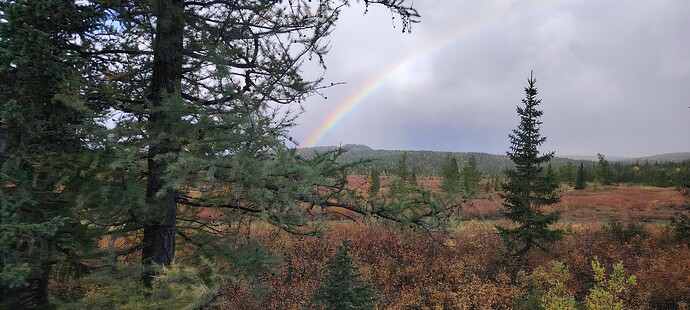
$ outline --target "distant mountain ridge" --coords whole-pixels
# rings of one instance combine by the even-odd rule
[[[442,165],[447,154],[455,156],[460,166],[468,162],[470,156],[476,156],[478,169],[489,176],[496,176],[501,174],[504,169],[513,167],[513,163],[507,155],[502,155],[474,152],[413,151],[397,150],[375,150],[368,146],[359,144],[348,144],[340,146],[348,151],[339,158],[343,162],[352,162],[363,159],[372,161],[355,173],[365,173],[372,168],[388,173],[394,173],[396,162],[404,152],[408,152],[408,157],[418,175],[439,175]],[[680,152],[636,158],[606,157],[610,162],[646,162],[678,162],[690,160],[690,152]],[[555,168],[562,166],[569,162],[583,162],[592,164],[597,160],[597,156],[556,156],[551,162]],[[298,155],[309,156],[335,149],[339,146],[302,147],[297,149]]]

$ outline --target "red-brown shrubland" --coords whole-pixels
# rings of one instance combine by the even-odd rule
[[[521,266],[513,265],[503,257],[503,245],[493,226],[498,223],[505,224],[499,215],[500,198],[492,192],[492,199],[475,199],[461,209],[463,221],[444,231],[426,232],[400,228],[394,225],[376,222],[339,220],[328,222],[326,233],[319,237],[298,236],[276,231],[268,225],[253,225],[249,237],[263,243],[280,261],[273,270],[262,275],[259,280],[264,293],[257,295],[255,284],[241,277],[223,282],[215,307],[222,309],[302,309],[323,280],[325,267],[334,256],[343,238],[351,240],[352,254],[364,280],[372,285],[381,298],[378,303],[379,309],[512,309],[516,299],[523,299],[533,293],[515,276],[520,268],[528,273],[540,266],[548,267],[552,261],[558,260],[568,267],[571,278],[566,284],[566,291],[581,302],[594,284],[591,263],[595,256],[609,272],[613,263],[622,262],[627,274],[637,277],[637,286],[623,296],[627,309],[674,309],[690,303],[690,250],[687,245],[676,242],[666,221],[683,203],[683,197],[673,189],[621,186],[581,191],[564,191],[561,203],[553,207],[564,214],[558,226],[566,231],[566,237],[552,245],[550,254],[534,251],[528,254]],[[644,235],[623,236],[603,224],[616,218],[625,223],[630,220],[643,220]],[[122,246],[117,239],[102,244],[118,248]],[[351,184],[365,184],[351,178]],[[421,179],[422,183],[434,180]]]
[[[271,233],[267,230],[254,232],[256,237],[284,260],[275,273],[265,275],[260,281],[267,287],[267,293],[257,301],[247,287],[237,284],[226,284],[218,304],[221,308],[234,309],[242,305],[247,309],[301,309],[322,280],[324,267],[335,254],[337,246],[344,237],[351,240],[353,255],[364,280],[371,283],[381,297],[378,307],[384,309],[511,309],[514,299],[530,294],[516,281],[515,272],[504,259],[502,242],[492,226],[478,221],[472,221],[452,230],[428,234],[379,224],[364,224],[343,221],[330,224],[328,233],[321,237],[303,237]],[[551,254],[532,252],[527,257],[523,269],[529,271],[539,266],[548,266],[552,260],[562,261],[569,269],[572,276],[567,288],[578,300],[582,300],[594,283],[591,262],[596,255],[608,271],[615,262],[622,262],[628,274],[637,276],[638,284],[635,290],[625,296],[626,307],[637,309],[671,309],[681,304],[690,302],[690,250],[687,245],[675,244],[665,226],[656,224],[646,225],[649,233],[645,238],[638,237],[627,243],[616,239],[599,224],[561,224],[569,232],[563,240],[553,245]]]

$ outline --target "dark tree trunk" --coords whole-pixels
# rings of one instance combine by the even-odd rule
[[[154,54],[151,90],[149,97],[152,107],[149,120],[148,135],[153,140],[149,148],[147,162],[148,167],[146,199],[152,205],[160,208],[161,214],[144,224],[144,233],[142,255],[142,264],[144,265],[143,282],[149,288],[156,273],[150,267],[155,264],[160,265],[169,265],[173,262],[175,252],[176,218],[177,209],[176,200],[177,192],[172,189],[168,189],[162,176],[167,166],[166,160],[155,160],[156,156],[162,154],[176,154],[179,150],[166,135],[177,120],[168,117],[163,107],[163,102],[168,97],[179,96],[181,88],[183,40],[184,23],[183,18],[184,0],[157,0],[157,21],[154,45]],[[163,197],[157,197],[157,193],[162,190],[166,191]]]

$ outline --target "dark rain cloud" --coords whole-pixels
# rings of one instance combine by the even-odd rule
[[[690,41],[686,38],[690,25],[690,1],[548,1],[526,0],[449,1],[429,0],[414,2],[422,15],[422,23],[415,25],[412,34],[401,34],[399,23],[395,29],[389,11],[373,9],[362,17],[362,6],[352,6],[344,15],[331,39],[332,49],[327,58],[326,81],[347,81],[345,85],[326,90],[327,100],[316,96],[308,100],[305,113],[292,133],[300,141],[312,133],[330,112],[379,74],[404,62],[390,78],[345,117],[320,142],[321,146],[361,142],[375,148],[396,149],[421,149],[445,151],[476,151],[502,154],[508,147],[507,133],[519,122],[514,110],[524,95],[523,90],[530,70],[534,70],[544,112],[542,134],[549,136],[543,151],[553,150],[560,154],[591,155],[600,152],[608,155],[637,156],[690,150],[690,108]],[[460,35],[439,49],[432,48],[454,31]]]

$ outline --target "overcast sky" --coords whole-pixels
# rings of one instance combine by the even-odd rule
[[[469,151],[504,154],[510,145],[507,135],[519,122],[515,109],[521,102],[530,70],[534,70],[543,112],[541,134],[548,139],[540,151],[553,151],[561,155],[576,155],[643,156],[671,152],[690,151],[690,0],[569,0],[557,1],[535,0],[424,0],[413,3],[422,16],[420,24],[414,24],[412,34],[403,34],[387,10],[373,7],[363,16],[363,5],[355,5],[344,12],[330,40],[332,47],[327,59],[326,82],[348,82],[323,92],[328,98],[310,97],[305,106],[306,110],[291,133],[297,141],[307,141],[327,117],[359,91],[374,85],[378,78],[383,82],[318,141],[317,145],[364,144],[376,149],[453,151]]]

